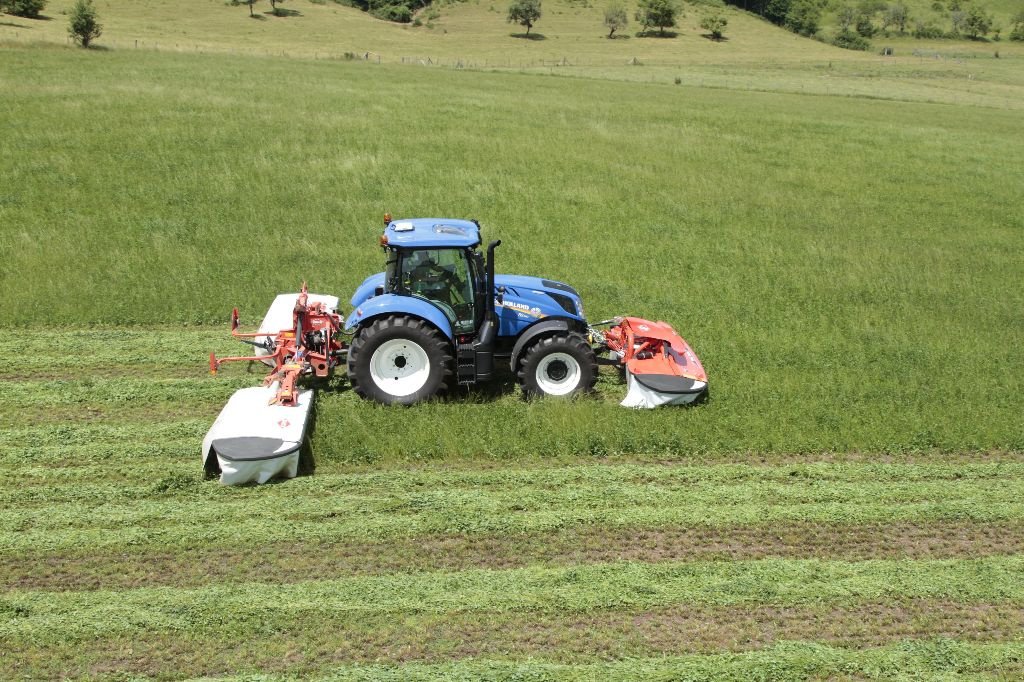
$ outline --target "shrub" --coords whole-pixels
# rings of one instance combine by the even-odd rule
[[[16,16],[28,18],[39,18],[41,11],[45,8],[46,0],[0,0],[0,10]]]
[[[412,11],[409,7],[402,5],[387,5],[372,9],[370,13],[374,16],[381,19],[398,23],[408,23],[412,21]]]
[[[837,31],[831,42],[835,46],[845,49],[867,51],[870,47],[870,42],[864,37],[857,32],[846,29]]]
[[[103,27],[99,24],[97,14],[91,0],[77,0],[72,8],[69,20],[69,33],[74,41],[84,48],[88,48],[92,41],[101,36]]]
[[[706,16],[702,19],[700,25],[703,29],[708,31],[713,39],[717,41],[722,40],[724,28],[727,26],[727,18],[717,14]]]
[[[919,39],[935,39],[943,37],[943,31],[938,27],[933,24],[925,22],[924,20],[916,20],[912,36]]]

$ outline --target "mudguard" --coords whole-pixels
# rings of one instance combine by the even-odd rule
[[[385,315],[408,315],[424,319],[439,329],[449,340],[453,339],[452,325],[447,316],[438,308],[425,300],[408,296],[403,296],[392,294],[384,294],[367,300],[352,313],[346,320],[346,330],[350,331],[365,324],[374,318]]]
[[[518,338],[513,348],[511,356],[510,365],[513,372],[515,372],[518,360],[522,352],[527,348],[531,341],[542,335],[561,331],[563,332],[571,330],[571,326],[569,320],[557,319],[547,319],[537,323],[523,331]]]

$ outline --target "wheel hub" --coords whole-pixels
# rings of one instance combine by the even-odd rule
[[[565,380],[569,373],[569,369],[563,361],[559,360],[555,360],[549,364],[546,371],[549,379],[556,382]]]
[[[410,395],[421,389],[427,382],[430,372],[430,362],[426,352],[418,343],[407,339],[392,339],[381,344],[373,353],[370,363],[371,376],[375,384],[382,390],[391,395],[399,397]]]
[[[537,366],[535,378],[538,388],[548,395],[568,395],[578,388],[582,378],[582,370],[576,358],[566,353],[556,352],[544,357]]]

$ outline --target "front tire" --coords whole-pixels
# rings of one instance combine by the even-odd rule
[[[546,336],[530,346],[524,354],[519,366],[518,379],[526,397],[531,398],[544,396],[565,397],[591,391],[596,383],[598,372],[596,357],[592,348],[581,335],[574,333]]]
[[[443,390],[452,372],[452,361],[448,343],[437,329],[420,319],[406,316],[393,316],[379,319],[362,329],[353,341],[348,354],[348,376],[354,391],[361,397],[387,405],[394,404],[408,405],[431,398]]]

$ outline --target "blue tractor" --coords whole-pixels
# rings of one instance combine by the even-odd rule
[[[346,320],[346,331],[354,335],[347,353],[348,378],[357,395],[386,404],[413,404],[459,385],[468,386],[494,378],[496,363],[506,361],[527,396],[566,396],[592,390],[598,375],[597,357],[591,343],[597,333],[586,322],[579,294],[568,284],[536,277],[495,274],[495,251],[501,241],[488,244],[486,259],[480,250],[482,236],[477,221],[445,219],[391,220],[389,215],[380,242],[386,254],[386,271],[370,276],[360,285],[350,301],[354,310]]]
[[[635,408],[693,404],[708,396],[707,376],[697,356],[668,323],[622,316],[588,325],[578,293],[567,284],[543,278],[495,274],[495,251],[501,241],[490,242],[483,257],[478,222],[448,219],[391,220],[387,215],[380,242],[386,255],[386,271],[367,277],[351,298],[352,312],[343,323],[336,296],[308,292],[305,283],[299,292],[278,294],[256,331],[241,331],[237,307],[231,314],[231,335],[254,348],[253,355],[220,357],[210,354],[211,374],[226,362],[262,362],[271,368],[262,386],[236,390],[202,442],[203,467],[226,484],[261,483],[278,476],[295,477],[313,400],[313,389],[299,385],[302,377],[327,377],[345,361],[351,386],[359,396],[385,404],[411,405],[458,386],[468,386],[493,379],[498,362],[506,362],[527,397],[568,396],[592,390],[598,375],[598,359],[621,367],[628,390],[620,405]]]

